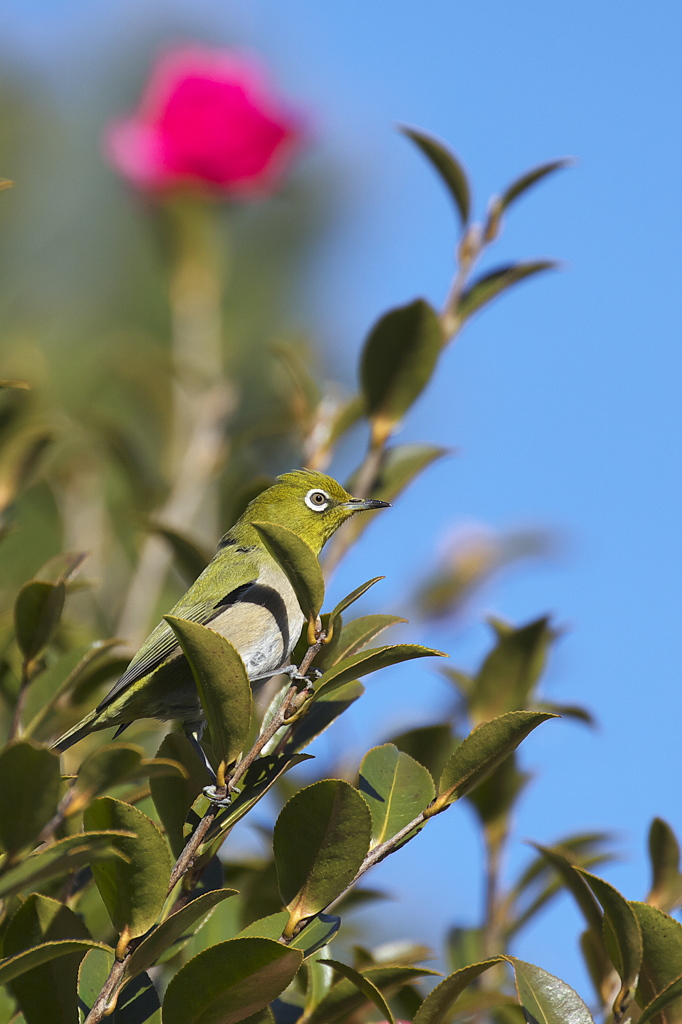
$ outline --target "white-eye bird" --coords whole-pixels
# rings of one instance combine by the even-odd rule
[[[305,620],[289,579],[268,551],[252,522],[267,521],[284,526],[306,541],[318,556],[325,543],[348,518],[360,511],[389,507],[387,502],[353,498],[336,480],[318,471],[298,470],[282,474],[275,483],[252,500],[236,524],[221,538],[214,558],[169,613],[208,626],[228,639],[239,652],[251,682],[268,678],[286,667]],[[117,734],[137,719],[181,720],[186,734],[196,743],[205,721],[190,667],[169,624],[162,620],[150,634],[126,670],[97,708],[55,741],[54,750],[63,751],[91,732],[118,726]]]

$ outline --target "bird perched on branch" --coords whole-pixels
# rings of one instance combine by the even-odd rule
[[[336,480],[317,471],[301,470],[281,474],[274,485],[259,494],[221,540],[213,559],[169,614],[205,625],[227,638],[240,654],[251,682],[268,678],[286,667],[305,621],[289,579],[265,546],[253,523],[264,521],[284,526],[306,541],[318,556],[327,539],[350,517],[360,511],[389,507],[387,502],[352,497]],[[153,630],[123,674],[97,708],[55,741],[54,749],[62,752],[90,733],[112,727],[118,727],[117,735],[136,719],[182,720],[186,734],[196,742],[204,726],[203,713],[191,670],[170,625],[164,620]]]

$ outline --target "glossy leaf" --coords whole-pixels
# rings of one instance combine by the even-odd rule
[[[54,584],[36,580],[32,580],[22,586],[17,597],[14,610],[15,632],[18,645],[26,662],[32,660],[46,647],[59,623],[63,608],[65,596],[64,583]]]
[[[443,330],[437,312],[425,301],[420,299],[405,306],[399,307],[384,315],[373,327],[365,343],[361,357],[360,370],[361,387],[365,398],[367,415],[372,420],[375,443],[383,443],[427,385],[434,371],[443,342]]]
[[[442,1020],[449,1019],[449,1010],[468,986],[491,966],[503,962],[503,957],[495,957],[485,961],[467,966],[453,973],[442,981],[425,997],[414,1018],[413,1024],[441,1024]]]
[[[353,968],[339,961],[331,959],[323,959],[318,962],[331,966],[334,971],[347,980],[363,994],[367,1000],[373,1004],[382,1016],[383,1020],[395,1024],[395,1019],[388,1004],[380,991],[371,980]]]
[[[172,863],[168,845],[153,821],[135,807],[109,797],[101,797],[91,803],[84,813],[83,819],[86,829],[124,829],[135,834],[116,842],[130,862],[117,861],[95,863],[92,867],[95,882],[114,926],[120,934],[127,928],[131,939],[144,934],[156,921],[165,901]]]
[[[286,528],[277,524],[266,522],[254,522],[253,524],[268,550],[286,574],[293,588],[304,616],[310,622],[314,622],[318,616],[324,600],[324,581],[319,561],[314,551],[302,538]]]
[[[499,295],[524,279],[543,271],[558,268],[558,262],[551,260],[538,260],[505,265],[498,267],[475,280],[462,294],[457,307],[457,314],[460,321],[464,321]]]
[[[456,742],[453,737],[450,725],[446,723],[439,723],[434,725],[419,727],[391,737],[390,741],[401,751],[408,754],[426,768],[434,779],[439,779],[445,766],[452,753]]]
[[[367,997],[345,978],[335,984],[330,991],[315,1008],[310,1015],[307,1024],[328,1024],[346,1018],[368,1002]],[[377,966],[361,969],[362,976],[368,979],[381,992],[388,995],[399,990],[402,986],[422,977],[432,977],[438,973],[429,969],[407,966]]]
[[[188,962],[172,979],[166,993],[163,1010],[163,1024],[234,1024],[254,1014],[269,1004],[290,984],[302,961],[302,953],[267,938],[249,937],[228,940],[203,951]]]
[[[157,993],[148,975],[143,973],[124,986],[118,995],[115,1009],[104,1018],[108,1024],[161,1024],[161,1011]],[[78,982],[79,1022],[83,1024],[105,983],[114,960],[113,954],[98,950],[93,950],[87,953],[80,966]]]
[[[172,550],[178,570],[188,585],[194,582],[211,560],[211,556],[199,544],[183,533],[172,527],[152,521],[147,524],[147,530],[163,538]]]
[[[160,956],[183,936],[197,931],[208,918],[219,903],[236,894],[235,889],[218,889],[206,893],[191,900],[191,902],[167,918],[147,936],[133,952],[126,964],[125,977],[129,980],[152,966]]]
[[[535,167],[521,176],[505,189],[499,198],[499,205],[501,210],[505,210],[518,198],[541,180],[557,170],[570,166],[573,161],[569,158],[561,158]]]
[[[443,807],[460,798],[472,789],[508,756],[531,731],[543,722],[553,717],[547,713],[518,711],[510,713],[483,724],[475,730],[458,746],[446,765],[440,780],[438,790],[437,807]]]
[[[471,201],[469,183],[464,169],[453,153],[449,151],[443,143],[431,136],[415,129],[401,126],[400,130],[415,143],[437,172],[448,190],[454,202],[463,226],[469,222]]]
[[[198,623],[172,616],[165,616],[167,622],[171,625],[190,664],[202,705],[211,730],[212,745],[217,758],[227,766],[234,762],[243,749],[249,733],[252,708],[252,692],[244,664],[234,646],[225,638],[211,629]]]
[[[641,929],[632,907],[616,889],[604,880],[582,869],[578,869],[596,896],[604,909],[604,938],[607,951],[622,981],[621,989],[613,1004],[613,1011],[616,1019],[620,1019],[632,1000],[642,964],[643,946]]]
[[[71,873],[86,864],[92,864],[100,860],[125,859],[125,855],[120,848],[120,843],[130,835],[126,832],[110,830],[102,832],[85,832],[70,836],[28,856],[15,867],[5,872],[0,878],[0,897],[7,898],[39,883]]]
[[[11,957],[0,959],[0,985],[4,985],[19,977],[28,971],[35,969],[57,958],[95,948],[106,950],[110,949],[104,944],[89,940],[70,939],[47,942],[31,948]]]
[[[680,978],[682,959],[682,925],[661,911],[644,903],[630,902],[631,907],[637,919],[642,933],[643,953],[642,965],[636,999],[639,1006],[643,1008]],[[682,994],[668,1005],[664,1017],[666,1024],[675,1024],[682,1019]],[[676,989],[672,988],[672,994],[676,994]]]
[[[682,973],[660,992],[647,1006],[643,1008],[641,1015],[638,1019],[637,1024],[647,1024],[655,1018],[658,1018],[663,1010],[669,1011],[670,1004],[682,999]],[[668,1012],[661,1019],[667,1023],[669,1019]],[[675,1022],[682,1018],[677,1016],[673,1019]],[[675,1012],[679,1014],[679,1009]]]
[[[395,644],[367,650],[343,659],[325,672],[316,685],[315,699],[319,699],[322,694],[331,692],[346,682],[396,664],[420,658],[433,656],[448,657],[443,652],[413,644]]]
[[[309,920],[293,939],[288,942],[288,947],[302,950],[305,960],[311,956],[329,943],[338,931],[341,922],[338,916],[321,913]],[[279,939],[283,933],[289,919],[289,914],[284,910],[253,922],[239,932],[239,937],[256,936]]]
[[[361,597],[375,584],[386,577],[379,576],[369,580],[365,583],[355,589],[340,601],[339,601],[330,614],[328,624],[328,629],[332,634],[335,629],[338,621],[343,612]]]
[[[9,746],[0,752],[0,844],[5,852],[13,853],[31,845],[56,812],[60,796],[60,760],[58,755],[44,748],[37,748],[28,742],[20,741]]]
[[[165,736],[157,752],[156,758],[175,760],[184,767],[187,776],[171,775],[155,777],[150,780],[150,790],[157,812],[165,830],[173,855],[178,858],[186,842],[183,832],[184,823],[190,808],[205,786],[212,781],[205,765],[186,737],[181,733],[170,732]]]
[[[548,618],[544,617],[517,629],[511,628],[498,635],[495,645],[485,659],[476,676],[468,704],[474,725],[508,712],[524,710],[534,687],[544,667],[548,648],[556,634],[549,624]]]
[[[651,889],[646,901],[667,913],[682,903],[682,875],[680,871],[680,848],[675,835],[670,826],[660,818],[654,818],[649,831],[648,843],[652,874]]]
[[[407,621],[399,616],[387,614],[371,614],[354,619],[347,624],[337,625],[335,629],[332,641],[326,645],[317,657],[315,663],[321,670],[325,671],[340,661],[357,653],[388,627],[400,623]]]
[[[360,794],[349,784],[340,780],[326,779],[302,789],[289,800],[280,813],[274,828],[273,846],[282,901],[291,914],[285,934],[291,936],[300,921],[320,912],[345,890],[352,881],[368,850],[371,836],[371,821],[369,809]]]
[[[390,839],[419,815],[436,796],[435,786],[429,771],[408,755],[399,751],[393,744],[384,744],[369,751],[364,757],[360,767],[359,789],[368,803],[372,820],[372,848]]]
[[[182,778],[183,772],[179,763],[166,759],[146,759],[142,748],[132,744],[112,743],[99,747],[86,756],[82,763],[77,777],[71,789],[72,798],[68,806],[69,815],[77,812],[93,799],[113,787],[140,778],[145,778],[155,774],[170,775]]]
[[[594,1024],[591,1014],[576,992],[564,982],[535,965],[510,957],[506,957],[514,969],[519,999],[526,1013],[542,1024]]]
[[[564,854],[561,850],[546,847],[532,843],[534,847],[541,852],[546,859],[557,871],[566,887],[572,894],[585,919],[587,925],[598,939],[602,938],[603,924],[603,916],[593,892],[588,884],[588,880],[583,874]]]

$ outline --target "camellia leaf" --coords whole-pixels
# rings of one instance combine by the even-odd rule
[[[335,1021],[345,1019],[367,1002],[367,997],[345,978],[336,983],[310,1014],[307,1024],[331,1024]],[[361,970],[362,976],[366,978],[381,992],[385,994],[397,991],[405,985],[421,977],[433,977],[438,973],[429,969],[407,966],[378,966]]]
[[[419,299],[412,303],[395,309],[384,315],[373,327],[364,345],[360,366],[360,379],[368,416],[372,422],[374,444],[383,444],[431,379],[443,342],[443,330],[437,313],[426,301]]]
[[[190,808],[205,786],[212,781],[205,764],[187,738],[181,733],[170,732],[163,739],[156,754],[156,758],[167,759],[180,763],[185,770],[186,776],[174,775],[167,775],[151,778],[150,783],[151,795],[174,856],[179,856],[186,842],[183,832],[184,823]]]
[[[556,716],[540,712],[518,712],[509,713],[479,726],[457,747],[444,768],[439,784],[435,808],[441,809],[471,790],[511,753],[528,734],[541,723]]]
[[[310,545],[291,530],[277,524],[266,522],[252,522],[269,552],[278,563],[287,576],[293,588],[302,611],[309,623],[315,623],[323,603],[325,590],[322,572],[318,558]],[[309,631],[309,643],[314,642],[314,638]]]
[[[332,636],[338,621],[342,613],[351,605],[361,597],[376,583],[385,578],[384,576],[378,576],[368,581],[355,589],[338,603],[334,608],[330,614],[328,622],[328,637]]]
[[[549,645],[556,638],[556,632],[551,628],[548,618],[543,617],[517,629],[512,627],[497,635],[495,646],[485,658],[476,676],[468,701],[468,706],[474,724],[496,717],[506,712],[522,710],[526,707],[532,691],[543,670]]]
[[[566,887],[570,891],[583,914],[587,925],[592,931],[598,942],[602,941],[603,917],[594,894],[587,882],[586,877],[567,858],[561,850],[544,847],[539,844],[531,843],[559,873]]]
[[[382,1016],[383,1020],[395,1024],[395,1019],[385,998],[372,981],[353,968],[339,961],[327,958],[318,961],[331,967],[334,971],[346,979],[364,995],[377,1009]]]
[[[533,964],[527,963],[510,956],[504,957],[514,968],[519,999],[525,1011],[535,1020],[544,1024],[595,1024],[588,1009],[574,990],[564,982]]]
[[[165,950],[171,946],[187,933],[193,933],[205,922],[219,903],[236,894],[235,889],[217,889],[204,894],[195,898],[188,904],[170,916],[151,932],[133,952],[126,964],[125,977],[129,980],[153,965]]]
[[[657,996],[643,1009],[639,1018],[637,1024],[647,1024],[660,1014],[662,1010],[668,1009],[672,1002],[682,999],[682,975],[680,975],[665,988],[661,990]],[[667,1022],[668,1016],[664,1014],[664,1018]],[[680,1019],[677,1016],[675,1020]]]
[[[49,642],[60,621],[65,597],[65,587],[63,583],[53,584],[44,581],[32,580],[22,586],[16,599],[14,611],[15,630],[17,643],[25,660],[29,661],[35,658]]]
[[[16,955],[0,960],[0,985],[4,985],[25,973],[47,963],[55,958],[95,948],[109,951],[109,947],[104,944],[89,940],[70,940],[48,942],[35,946]]]
[[[0,844],[5,852],[14,853],[32,844],[56,812],[59,800],[61,779],[59,756],[48,749],[35,747],[25,740],[7,746],[0,754]]]
[[[388,627],[408,621],[395,615],[377,613],[360,617],[336,627],[332,641],[324,647],[316,659],[315,663],[323,672],[340,661],[357,653]]]
[[[217,757],[227,766],[234,762],[243,749],[249,733],[252,708],[252,692],[244,664],[234,646],[225,638],[211,629],[198,623],[172,616],[165,616],[166,621],[171,625],[190,664],[202,705],[211,730],[212,743]]]
[[[185,771],[179,763],[166,759],[146,759],[142,748],[133,744],[111,743],[99,747],[86,756],[82,763],[77,777],[71,789],[72,797],[68,805],[67,812],[71,815],[82,809],[93,799],[114,786],[142,777],[157,773],[160,768],[164,775],[172,774],[181,778]]]
[[[338,916],[321,913],[309,920],[299,932],[288,944],[289,948],[302,949],[305,960],[331,941],[340,927],[341,920]],[[289,914],[284,910],[253,922],[239,932],[239,937],[252,936],[260,936],[275,939],[280,938],[288,922]]]
[[[680,849],[675,834],[667,822],[660,818],[654,818],[650,828],[648,842],[652,874],[651,889],[646,902],[668,913],[682,902],[682,875],[680,871]]]
[[[282,901],[291,914],[284,934],[291,938],[299,922],[320,912],[345,890],[354,878],[368,850],[371,836],[371,817],[366,802],[353,787],[341,780],[326,779],[302,789],[291,798],[281,811],[274,828],[273,847]]]
[[[62,839],[48,847],[32,854],[0,877],[0,897],[7,898],[41,882],[73,872],[86,864],[92,864],[97,861],[114,859],[125,860],[125,855],[120,848],[120,843],[130,837],[130,832],[109,830],[79,833]]]
[[[323,693],[328,693],[349,681],[392,665],[419,658],[432,656],[447,657],[443,652],[413,644],[397,644],[366,650],[340,661],[325,672],[316,685],[315,699],[319,699]]]
[[[283,755],[290,757],[307,746],[319,735],[364,693],[364,687],[358,680],[352,680],[321,694],[320,697],[308,703],[299,719],[294,722],[287,740],[282,749]],[[273,738],[272,751],[280,741],[280,730]],[[285,722],[281,733],[286,732],[289,727]]]
[[[621,989],[613,1003],[613,1011],[616,1019],[620,1019],[633,998],[642,964],[643,950],[642,933],[636,916],[631,906],[615,888],[602,879],[582,869],[578,869],[602,905],[604,912],[604,938],[607,951],[619,974],[622,984]]]
[[[99,797],[87,807],[83,816],[86,829],[124,829],[135,834],[127,838],[118,840],[117,844],[130,861],[98,862],[92,866],[94,879],[113,924],[120,934],[127,930],[130,939],[142,935],[156,922],[165,901],[172,864],[168,845],[153,821],[135,807],[109,797]]]
[[[440,722],[434,725],[419,727],[390,738],[390,742],[394,744],[399,750],[408,754],[426,768],[434,779],[439,778],[456,744],[449,724]]]
[[[543,271],[557,268],[559,264],[553,260],[537,260],[500,266],[475,280],[462,294],[457,307],[457,315],[460,321],[464,321],[503,292],[522,280]]]
[[[292,981],[303,959],[301,951],[289,948],[271,939],[258,937],[244,937],[222,942],[201,952],[182,967],[172,979],[167,989],[163,1007],[163,1024],[234,1024],[258,1012],[275,999]]]
[[[495,957],[485,961],[467,966],[451,974],[436,986],[425,998],[413,1019],[413,1024],[439,1024],[449,1016],[449,1010],[469,984],[476,979],[490,967],[504,961],[503,957]]]
[[[573,161],[569,158],[561,158],[535,167],[521,176],[505,189],[498,200],[500,210],[505,210],[518,198],[530,188],[548,175],[556,171],[570,166]]]
[[[390,839],[419,815],[436,796],[435,786],[429,772],[410,756],[399,751],[395,745],[389,743],[370,749],[361,762],[359,788],[368,804],[372,820],[372,848]]]
[[[117,997],[115,1009],[104,1018],[108,1024],[161,1024],[161,1010],[157,993],[147,973],[142,973],[122,988]],[[97,949],[87,953],[80,966],[78,981],[79,1023],[83,1024],[90,1012],[108,977],[114,961],[113,952],[107,952]]]
[[[430,162],[441,178],[453,199],[463,226],[469,222],[471,201],[469,183],[464,169],[452,152],[447,149],[443,143],[431,136],[413,128],[401,126],[400,131],[414,142]]]
[[[77,1015],[77,982],[79,963],[87,951],[87,944],[67,956],[63,955],[24,972],[11,983],[12,990],[26,1019],[33,1024],[72,1024]],[[34,893],[27,898],[8,923],[3,939],[3,954],[12,958],[46,943],[73,940],[90,942],[90,936],[84,922],[66,906],[53,899]]]
[[[682,955],[682,925],[661,911],[644,903],[630,902],[631,907],[637,919],[642,933],[643,951],[642,967],[636,997],[637,1003],[641,1008],[651,1003],[666,990],[672,1001],[668,1003],[664,1017],[667,1024],[674,1024],[682,1019],[682,994],[677,995],[677,989],[673,983],[677,983],[681,973]]]

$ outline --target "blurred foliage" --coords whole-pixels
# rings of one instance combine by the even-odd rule
[[[548,703],[540,693],[542,673],[559,631],[544,617],[520,626],[493,621],[491,647],[475,674],[443,668],[457,698],[456,713],[369,750],[352,780],[321,777],[304,786],[289,771],[307,757],[305,748],[363,694],[361,676],[431,652],[411,643],[366,647],[399,617],[379,614],[353,617],[349,609],[371,580],[319,619],[324,592],[318,565],[297,541],[263,523],[263,537],[292,580],[308,622],[295,656],[311,682],[282,680],[257,707],[231,645],[200,624],[172,620],[193,669],[210,727],[223,803],[212,800],[206,767],[183,735],[146,723],[129,744],[91,736],[61,764],[47,744],[91,708],[126,667],[128,653],[205,564],[209,548],[274,474],[293,465],[328,466],[353,425],[363,422],[370,442],[349,483],[356,495],[394,501],[444,451],[433,445],[400,445],[393,436],[438,367],[440,353],[467,320],[516,283],[551,266],[543,260],[477,272],[477,262],[494,240],[513,200],[566,163],[562,160],[532,170],[491,201],[482,224],[471,222],[471,189],[460,162],[441,142],[413,129],[405,131],[441,177],[461,221],[457,268],[442,311],[419,299],[379,317],[361,352],[358,395],[322,378],[315,345],[287,328],[299,268],[319,217],[314,182],[292,179],[276,199],[242,208],[221,208],[197,195],[133,199],[86,161],[77,127],[35,97],[5,89],[2,171],[19,183],[2,197],[0,443],[0,807],[0,1022],[113,1021],[216,1022],[355,1023],[400,1017],[427,1024],[460,1020],[588,1023],[594,1020],[682,1021],[682,927],[671,915],[682,903],[679,843],[667,823],[655,818],[649,839],[653,882],[646,903],[631,902],[592,872],[615,856],[610,835],[571,835],[534,850],[520,875],[505,885],[501,870],[518,802],[530,781],[516,748],[532,730],[560,712],[590,722],[586,709]],[[451,973],[425,995],[430,950],[409,944],[343,946],[346,916],[384,897],[358,880],[462,798],[475,812],[486,850],[484,908],[475,928],[453,922],[445,954]],[[547,539],[528,534],[497,538],[482,534],[464,539],[411,598],[424,618],[450,617],[479,583],[515,559],[545,553]],[[586,918],[580,945],[594,986],[592,1010],[562,981],[510,954],[515,939],[565,888]],[[267,852],[261,859],[220,856],[232,830],[268,793],[273,820],[260,826]],[[366,527],[366,519],[333,538],[324,565],[334,566]],[[69,175],[47,185],[43,167],[68,162]],[[337,932],[347,963],[329,956]]]

